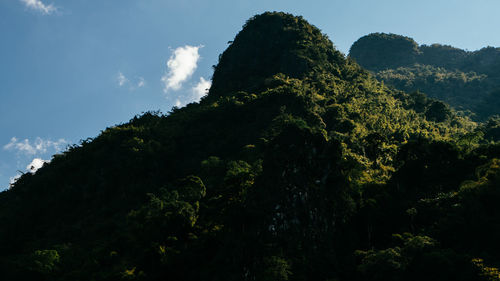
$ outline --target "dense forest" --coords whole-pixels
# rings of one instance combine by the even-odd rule
[[[393,34],[373,33],[361,38],[353,44],[350,50],[350,57],[354,59],[363,67],[373,72],[376,78],[398,89],[408,92],[420,91],[434,98],[444,101],[474,120],[485,121],[490,117],[500,114],[500,48],[486,47],[476,51],[467,51],[446,45],[436,44],[419,46],[412,38]]]
[[[105,129],[98,137],[84,140],[57,155],[34,174],[26,173],[0,195],[0,280],[214,280],[500,280],[500,207],[500,120],[493,118],[483,123],[476,122],[447,104],[417,91],[406,92],[378,81],[377,77],[335,49],[328,37],[301,17],[275,12],[267,12],[249,19],[222,55],[214,69],[213,83],[208,95],[200,101],[165,113],[147,112],[132,118],[129,122]],[[417,55],[423,50],[407,38],[398,38],[400,45],[409,47]],[[470,69],[467,79],[482,81],[488,74]],[[414,59],[401,52],[400,59],[412,64]],[[380,62],[391,60],[390,56],[380,53]],[[374,63],[356,58],[369,69]],[[433,67],[455,73],[442,65]]]

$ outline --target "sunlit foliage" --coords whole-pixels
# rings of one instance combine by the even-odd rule
[[[497,238],[500,234],[498,199],[500,146],[495,142],[499,125],[497,118],[478,125],[443,103],[416,92],[410,94],[387,87],[349,58],[345,58],[321,32],[302,18],[283,13],[265,13],[251,18],[220,58],[209,94],[201,102],[174,109],[167,113],[146,112],[125,123],[105,129],[100,135],[69,148],[35,173],[24,174],[8,191],[0,193],[0,280],[344,280],[483,280],[495,275],[500,259]],[[404,38],[403,43],[413,50],[416,45]]]

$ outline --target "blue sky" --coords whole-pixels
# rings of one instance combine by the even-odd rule
[[[323,1],[267,0],[224,0],[220,1],[180,0],[0,0],[0,189],[9,187],[9,181],[19,173],[33,171],[53,154],[82,139],[96,136],[107,127],[128,121],[135,115],[148,110],[160,110],[166,113],[174,106],[198,99],[209,86],[213,65],[217,63],[218,56],[226,47],[249,17],[268,10],[284,11],[303,16],[329,36],[339,50],[346,53],[353,42],[363,35],[374,32],[391,32],[412,37],[420,44],[443,43],[470,50],[475,50],[485,46],[500,46],[500,39],[498,35],[500,2],[496,0],[454,1],[336,0]]]

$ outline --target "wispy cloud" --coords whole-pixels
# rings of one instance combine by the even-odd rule
[[[189,78],[190,78],[196,69],[198,61],[200,57],[199,50],[203,46],[193,46],[186,45],[186,46],[177,48],[173,51],[171,56],[167,62],[168,72],[160,79],[164,84],[164,92],[171,90],[179,90],[184,82]]]
[[[122,72],[118,72],[116,76],[116,80],[118,84],[119,87],[128,86],[129,86],[129,90],[132,91],[136,90],[136,89],[144,87],[146,84],[146,82],[144,78],[140,76],[134,78],[132,81],[125,76]]]
[[[45,140],[39,137],[37,137],[32,143],[29,139],[19,140],[15,137],[13,137],[8,144],[4,145],[3,148],[5,150],[9,150],[28,155],[35,155],[41,153],[45,153],[49,150],[61,151],[68,143],[65,139],[60,139],[56,141],[49,140]]]
[[[49,15],[57,11],[57,8],[52,4],[45,4],[40,0],[20,0],[26,7],[30,9],[41,13],[45,15]]]
[[[141,87],[145,86],[145,79],[142,77],[138,77],[137,88],[141,88]]]
[[[116,79],[118,83],[119,87],[121,87],[125,85],[128,81],[128,80],[124,75],[122,72],[119,72]]]
[[[196,86],[192,88],[193,92],[195,101],[199,101],[201,98],[207,94],[211,86],[211,81],[207,80],[206,80],[202,77],[200,77],[200,80]]]

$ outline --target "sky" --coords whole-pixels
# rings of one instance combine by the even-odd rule
[[[326,1],[266,0],[97,0],[0,0],[0,190],[7,189],[20,173],[34,173],[55,154],[63,151],[70,145],[79,144],[81,140],[95,137],[107,127],[126,122],[141,112],[157,110],[167,113],[172,107],[198,101],[210,86],[213,67],[221,54],[245,22],[251,16],[267,11],[282,11],[302,16],[329,36],[337,48],[345,54],[356,39],[373,32],[396,33],[414,38],[420,44],[441,43],[473,51],[486,46],[500,46],[498,31],[500,24],[500,0],[425,0],[415,1],[393,0],[330,0]]]

